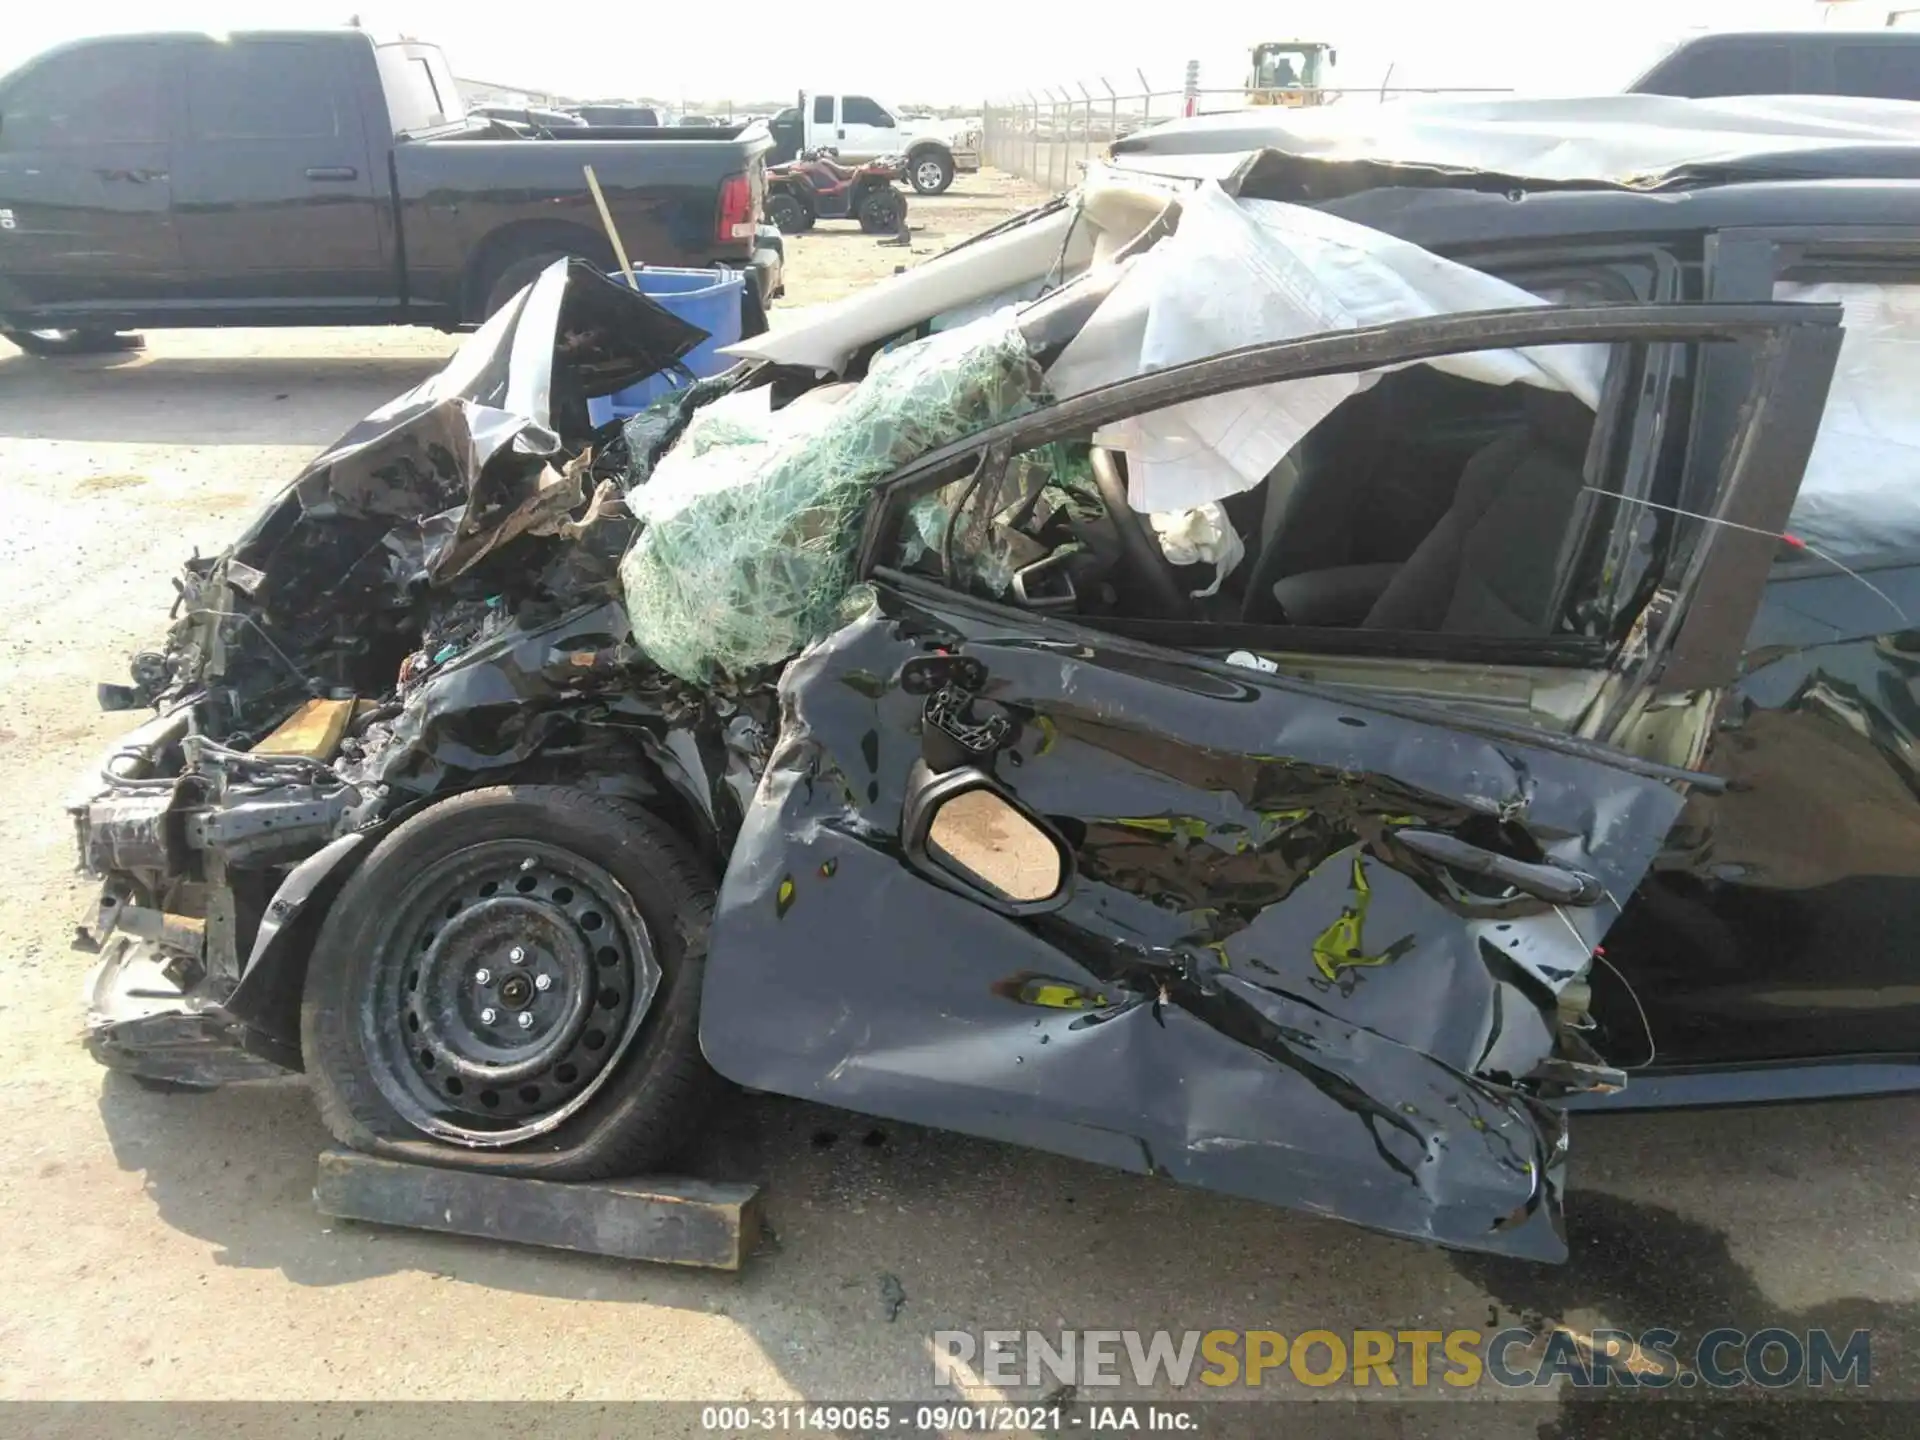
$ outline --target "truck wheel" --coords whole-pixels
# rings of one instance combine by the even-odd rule
[[[914,189],[921,194],[941,194],[951,186],[956,172],[951,155],[943,149],[925,149],[909,155],[908,176]]]
[[[102,329],[0,330],[0,335],[27,354],[39,357],[53,357],[126,352],[145,349],[145,340],[141,335]]]
[[[527,234],[500,246],[500,253],[489,256],[490,274],[475,291],[484,297],[479,320],[490,318],[551,264],[560,259],[579,258],[604,271],[612,271],[615,264],[610,247],[590,232]]]
[[[766,220],[774,225],[784,234],[799,234],[811,229],[815,221],[812,212],[803,202],[788,193],[779,193],[766,198],[765,211]]]
[[[894,233],[898,229],[905,212],[905,199],[900,193],[889,188],[872,192],[860,204],[858,218],[861,230],[870,234]]]
[[[329,1131],[349,1146],[400,1158],[556,1181],[633,1175],[668,1158],[690,1135],[721,1084],[700,1055],[697,1016],[714,885],[702,862],[664,826],[640,809],[599,795],[549,785],[475,790],[429,807],[389,833],[342,889],[316,938],[301,1008],[304,1062]]]
[[[547,249],[508,261],[497,270],[487,290],[481,319],[490,318],[502,308],[522,289],[533,282],[547,267],[557,260],[568,258],[571,252],[557,249]]]

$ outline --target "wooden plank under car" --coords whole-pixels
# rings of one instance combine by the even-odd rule
[[[758,1186],[657,1177],[577,1183],[548,1182],[412,1164],[337,1148],[321,1153],[313,1200],[321,1213],[332,1217],[571,1250],[630,1260],[736,1270],[761,1238]]]

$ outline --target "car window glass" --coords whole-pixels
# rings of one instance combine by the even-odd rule
[[[167,127],[163,97],[163,51],[152,45],[96,45],[51,57],[27,72],[5,97],[0,122],[0,149],[14,151],[131,142],[164,142]]]
[[[1822,420],[1789,523],[1792,534],[1818,549],[1843,559],[1920,549],[1920,420],[1911,398],[1920,391],[1920,284],[1792,280],[1775,285],[1776,300],[1842,304],[1845,332]]]
[[[813,102],[813,122],[819,124],[832,124],[834,119],[834,101],[832,96],[816,96]]]
[[[329,57],[311,46],[293,42],[247,42],[196,47],[189,60],[188,105],[191,131],[197,139],[213,141],[287,140],[337,137],[342,131]]]
[[[399,135],[443,124],[462,112],[462,107],[450,84],[444,88],[431,62],[423,56],[411,55],[403,44],[377,46],[374,53],[394,133]]]
[[[1676,58],[1654,87],[1657,92],[1699,98],[1793,93],[1791,49],[1782,43],[1743,42],[1708,45]]]
[[[423,59],[417,59],[412,62],[422,80],[423,94],[431,97],[432,106],[430,113],[433,117],[443,117],[447,112],[447,105],[438,92],[438,88],[430,63]]]
[[[1532,350],[1443,357],[1447,370],[1425,363],[1388,371],[1284,382],[1219,397],[1238,424],[1286,426],[1314,417],[1271,469],[1236,491],[1175,511],[1114,513],[1107,496],[1130,487],[1128,468],[1206,448],[1204,418],[1183,407],[1151,413],[983,465],[912,502],[899,535],[898,564],[979,596],[1090,619],[1168,619],[1522,639],[1567,634],[1566,583],[1587,515],[1607,523],[1622,505],[1602,494],[1621,487],[1609,456],[1592,452],[1609,353],[1603,347],[1545,346]],[[1185,618],[1168,615],[1162,585],[1142,563],[1166,570],[1191,606]]]
[[[1841,95],[1911,100],[1920,100],[1920,45],[1896,44],[1843,44],[1836,47],[1834,58],[1835,92]]]
[[[893,118],[885,110],[869,97],[853,95],[843,97],[842,110],[844,123],[866,125],[892,129],[894,125]]]

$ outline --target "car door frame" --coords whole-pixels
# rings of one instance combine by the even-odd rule
[[[342,129],[337,137],[198,138],[194,131],[192,85],[183,82],[173,104],[176,168],[190,177],[174,190],[174,219],[186,272],[175,306],[217,323],[388,321],[402,309],[387,170],[368,125],[369,116],[387,113],[370,45],[361,65],[348,46],[325,36],[262,32],[223,42],[232,47],[293,46],[309,51],[308,65],[324,75]],[[201,211],[194,185],[204,174],[221,176],[220,199]],[[189,80],[195,57],[209,43],[191,39],[178,42],[180,76]],[[235,264],[235,254],[266,257],[275,263]],[[250,195],[240,188],[248,174],[259,178]],[[340,253],[324,253],[327,238],[343,244]]]
[[[881,145],[874,132],[885,128],[862,122],[859,127],[865,138],[849,141],[847,134],[850,122],[846,119],[846,103],[850,95],[843,93],[836,96],[836,130],[844,159],[860,161],[868,160],[893,152]],[[891,117],[894,123],[890,133],[898,140],[901,132],[898,116],[893,116],[889,108],[870,95],[857,95],[850,98],[863,99]]]
[[[1649,304],[1519,308],[1433,317],[1256,346],[1124,379],[1002,423],[918,459],[882,483],[863,523],[857,571],[864,576],[883,563],[911,501],[934,483],[930,478],[975,452],[998,446],[1013,453],[1079,434],[1140,413],[1255,385],[1418,361],[1469,350],[1555,344],[1678,343],[1749,338],[1776,327],[1799,341],[1796,354],[1770,357],[1775,366],[1823,362],[1828,376],[1840,342],[1837,307],[1797,306],[1769,301],[1734,304],[1659,302]],[[1688,499],[1703,521],[1694,532],[1680,589],[1665,602],[1659,650],[1643,653],[1640,679],[1654,682],[1657,693],[1710,688],[1737,674],[1742,643],[1776,544],[1772,537],[1785,527],[1806,457],[1781,451],[1772,461],[1759,458],[1759,481],[1717,499],[1692,491]],[[1825,384],[1783,388],[1767,397],[1771,424],[1816,428],[1827,395]],[[1711,613],[1693,617],[1690,599],[1705,584],[1713,604]],[[1696,403],[1696,418],[1712,408],[1705,401]]]
[[[1732,1102],[1803,1094],[1815,1086],[1911,1088],[1917,1073],[1911,1039],[1916,1006],[1900,1003],[1902,915],[1913,913],[1901,866],[1885,862],[1913,801],[1904,780],[1887,777],[1873,830],[1883,855],[1845,864],[1846,846],[1818,847],[1818,864],[1802,853],[1796,836],[1775,842],[1754,817],[1774,803],[1767,775],[1801,790],[1811,810],[1796,811],[1812,834],[1837,821],[1817,813],[1833,794],[1854,793],[1875,772],[1854,746],[1862,733],[1899,732],[1904,677],[1888,672],[1879,686],[1855,682],[1859,712],[1831,727],[1813,722],[1818,706],[1799,703],[1795,656],[1804,646],[1834,647],[1810,663],[1830,692],[1847,672],[1850,649],[1875,653],[1888,666],[1878,639],[1844,625],[1859,616],[1883,621],[1882,639],[1909,627],[1888,596],[1911,597],[1913,581],[1881,573],[1881,560],[1846,557],[1865,583],[1826,560],[1755,536],[1736,538],[1763,590],[1760,606],[1728,617],[1754,648],[1702,764],[1727,770],[1736,782],[1727,796],[1695,796],[1681,822],[1688,843],[1677,846],[1623,917],[1610,950],[1632,995],[1610,995],[1610,978],[1596,986],[1601,1012],[1647,1017],[1647,1062],[1655,1081],[1638,1096],[1582,1097],[1582,1108],[1635,1108],[1646,1103]],[[1778,282],[1791,279],[1920,281],[1920,225],[1805,223],[1731,227],[1706,237],[1703,290],[1716,303],[1771,302]],[[1716,354],[1701,368],[1691,446],[1704,462],[1723,447],[1734,396],[1749,382],[1742,356]],[[1777,770],[1781,754],[1794,756],[1791,776]],[[1662,943],[1666,935],[1686,935],[1682,947]],[[1896,555],[1883,568],[1904,568]]]
[[[1115,637],[1086,623],[959,594],[882,565],[911,500],[961,473],[969,459],[1027,448],[1186,399],[1281,380],[1511,345],[1756,340],[1764,389],[1749,409],[1728,495],[1798,477],[1839,341],[1836,307],[1657,305],[1518,310],[1443,317],[1253,348],[1118,382],[986,430],[908,466],[884,485],[866,520],[858,573],[876,585],[877,606],[791,663],[781,681],[782,731],[732,854],[713,925],[703,993],[702,1046],[714,1067],[742,1084],[1025,1144],[1310,1210],[1438,1243],[1548,1259],[1563,1256],[1557,1178],[1566,1143],[1559,1112],[1502,1065],[1544,1053],[1504,1054],[1495,1081],[1458,1058],[1497,1036],[1547,1034],[1554,987],[1581,973],[1607,929],[1598,902],[1639,883],[1681,802],[1674,786],[1714,780],[1589,741],[1252,670],[1187,650]],[[1452,958],[1394,971],[1387,994],[1481,956],[1490,970],[1446,999],[1479,1028],[1435,1037],[1447,1060],[1378,1025],[1355,1025],[1314,1000],[1196,951],[1158,951],[1143,931],[1084,930],[1059,907],[934,900],[956,887],[927,879],[926,794],[936,783],[991,790],[1018,811],[1052,744],[1044,707],[1022,703],[1021,745],[997,791],[992,767],[1009,725],[954,710],[997,695],[1059,693],[1108,736],[1086,752],[1137,757],[1161,735],[1177,750],[1327,779],[1335,793],[1365,793],[1380,825],[1406,825],[1371,853],[1377,879],[1429,921],[1422,933]],[[1501,946],[1527,944],[1526,980],[1474,938],[1478,902],[1446,888],[1409,901],[1406,845],[1459,854],[1461,836],[1428,833],[1435,802],[1517,825],[1542,815],[1552,903],[1503,912]],[[1305,882],[1259,903],[1262,918],[1318,887],[1281,925],[1284,948],[1298,959],[1348,882],[1364,917],[1363,864],[1343,821],[1310,840]],[[1493,791],[1582,798],[1588,820],[1495,798]],[[924,989],[953,983],[942,965],[1016,971],[977,992],[983,973],[930,1002]],[[1623,672],[1658,688],[1657,646],[1625,650]],[[1055,996],[994,1008],[1025,977]],[[1035,801],[1029,825],[1058,836],[1060,811]],[[1585,856],[1597,867],[1568,899],[1568,864]],[[1691,639],[1678,583],[1669,641]],[[1067,891],[1073,856],[1062,867],[1061,904],[1112,904]],[[1274,823],[1317,826],[1325,816],[1312,805]],[[956,744],[978,753],[935,769],[930,758]],[[1717,558],[1711,540],[1695,548],[1708,581]],[[1268,738],[1249,750],[1248,715]],[[1003,688],[986,693],[987,655]]]
[[[64,151],[43,148],[41,163],[24,168],[23,179],[37,189],[50,184],[73,198],[62,204],[13,196],[0,197],[13,222],[0,231],[0,246],[37,234],[34,210],[71,210],[81,216],[79,231],[45,233],[46,255],[34,261],[47,266],[52,285],[30,295],[7,283],[7,253],[0,247],[0,306],[16,323],[38,321],[53,326],[70,320],[112,319],[172,292],[182,275],[182,260],[171,212],[172,159],[176,140],[171,121],[180,76],[178,47],[169,36],[103,37],[66,46],[37,57],[8,78],[17,82],[44,66],[63,61],[82,61],[106,49],[146,51],[148,63],[160,70],[160,135],[153,140],[105,142]],[[124,242],[137,234],[147,248],[144,263],[126,266]],[[119,193],[154,202],[139,210],[108,204]],[[84,203],[90,192],[100,203]],[[0,167],[12,163],[0,155]]]

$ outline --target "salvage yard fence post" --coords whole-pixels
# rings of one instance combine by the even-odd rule
[[[1245,87],[1155,89],[1143,69],[1136,69],[1139,91],[1123,94],[1104,75],[1098,78],[1106,93],[1106,122],[1096,123],[1095,110],[1098,98],[1085,82],[1025,91],[1025,97],[986,102],[982,115],[982,162],[989,166],[1060,192],[1077,184],[1093,159],[1104,158],[1113,142],[1185,111],[1190,99],[1198,114],[1238,110],[1247,104]],[[1322,93],[1327,102],[1350,108],[1390,103],[1408,95],[1455,94],[1492,95],[1513,92],[1493,87],[1390,87],[1391,72],[1378,87],[1326,88]]]

